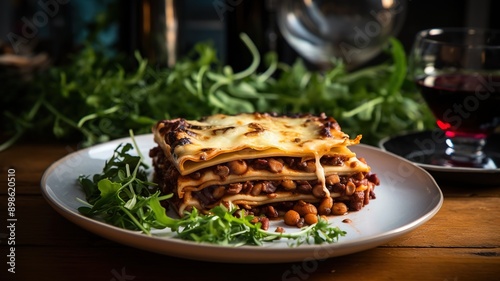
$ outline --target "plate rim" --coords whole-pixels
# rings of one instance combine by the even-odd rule
[[[396,138],[432,132],[432,130],[425,130],[423,131],[406,131],[396,134],[382,138],[378,143],[378,147],[385,152],[387,152],[402,158],[412,163],[425,169],[426,170],[439,172],[452,173],[462,172],[482,174],[493,174],[500,173],[500,168],[494,169],[475,168],[471,167],[472,168],[464,167],[447,167],[423,163],[412,161],[408,159],[403,156],[389,150],[383,145]]]
[[[262,246],[245,246],[235,247],[193,242],[174,238],[165,238],[146,235],[137,231],[126,230],[83,215],[66,205],[59,203],[58,199],[51,196],[52,190],[48,185],[47,180],[53,171],[62,163],[79,154],[84,154],[93,149],[123,142],[131,142],[130,137],[124,137],[75,151],[54,162],[44,171],[40,183],[43,196],[50,206],[62,216],[78,226],[98,235],[121,244],[161,254],[194,260],[216,262],[239,263],[274,263],[302,261],[312,257],[317,260],[350,254],[370,249],[392,240],[397,237],[412,231],[434,217],[441,209],[444,199],[443,193],[433,177],[426,170],[401,156],[381,149],[371,145],[359,144],[355,146],[370,150],[376,153],[387,154],[401,161],[408,163],[425,175],[431,182],[439,197],[436,203],[420,217],[408,223],[377,235],[349,241],[318,245],[303,245],[293,248],[277,248]],[[209,256],[200,251],[196,254],[189,254],[177,248],[170,251],[164,251],[161,246],[157,248],[146,245],[149,239],[180,247],[184,246],[197,247],[204,249],[215,249],[219,251],[209,251]],[[236,259],[230,256],[224,256],[227,252],[244,250],[258,256],[265,256],[266,252],[281,253],[280,259],[272,258],[257,259],[259,257],[250,257],[244,260]],[[328,253],[328,257],[315,257],[314,254],[321,249],[334,251]],[[152,138],[152,134],[135,135],[136,142],[141,138],[148,137]],[[290,255],[290,249],[294,249],[295,255]]]

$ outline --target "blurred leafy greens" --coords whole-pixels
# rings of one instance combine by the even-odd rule
[[[46,136],[51,131],[53,136],[60,138],[76,137],[83,140],[83,147],[125,136],[130,128],[137,133],[149,133],[152,125],[159,119],[180,117],[195,119],[215,113],[263,112],[294,113],[325,113],[336,118],[344,131],[352,135],[363,134],[363,143],[374,144],[383,137],[406,130],[421,130],[432,125],[432,118],[410,81],[406,81],[406,55],[399,41],[393,38],[386,50],[390,58],[384,63],[349,72],[339,59],[330,71],[323,73],[308,70],[303,62],[299,59],[291,65],[281,63],[275,53],[267,53],[263,60],[257,49],[248,36],[242,33],[241,38],[251,52],[253,60],[246,70],[234,73],[231,66],[222,64],[217,60],[216,51],[209,43],[198,43],[189,54],[172,68],[155,68],[136,52],[135,57],[137,65],[134,71],[128,71],[121,61],[108,58],[89,46],[75,55],[69,64],[51,68],[48,72],[36,76],[33,82],[20,90],[8,90],[2,98],[3,102],[12,103],[2,114],[2,123],[9,138],[0,147],[0,151],[15,143],[26,131],[38,131]],[[259,73],[259,66],[263,66],[267,69]]]

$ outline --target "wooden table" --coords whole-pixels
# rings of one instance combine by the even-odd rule
[[[0,198],[1,206],[0,253],[1,259],[0,280],[149,280],[357,280],[435,280],[444,281],[485,280],[500,280],[500,186],[485,187],[473,186],[461,187],[440,183],[445,198],[443,206],[436,216],[419,228],[382,246],[362,252],[321,261],[271,264],[229,264],[195,261],[156,254],[115,243],[87,231],[68,221],[51,208],[40,193],[40,180],[43,173],[50,164],[75,150],[74,146],[63,144],[18,144],[0,153],[1,179]],[[15,169],[15,231],[6,228],[8,204],[7,182],[9,169]],[[15,244],[15,274],[8,272],[10,251],[9,238],[13,233]]]

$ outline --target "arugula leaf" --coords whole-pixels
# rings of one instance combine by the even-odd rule
[[[100,180],[97,185],[100,192],[100,197],[105,198],[109,196],[112,196],[117,193],[122,186],[120,183],[112,182],[109,179],[105,178],[105,179]]]

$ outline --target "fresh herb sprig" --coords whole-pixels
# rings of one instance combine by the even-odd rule
[[[207,242],[220,245],[231,245],[235,246],[248,245],[262,245],[263,243],[281,239],[289,239],[289,246],[298,246],[304,244],[315,244],[332,243],[337,242],[340,236],[344,236],[346,232],[337,227],[333,226],[323,219],[318,217],[318,223],[301,228],[299,231],[289,233],[283,232],[272,232],[261,229],[261,222],[255,222],[255,216],[251,215],[246,215],[244,210],[234,208],[229,209],[221,205],[211,209],[208,215],[200,215],[196,209],[186,215],[177,221],[179,226],[177,233],[179,238],[198,242]]]
[[[147,167],[132,135],[133,144],[128,143],[119,145],[114,151],[113,155],[105,164],[101,173],[92,176],[84,175],[80,176],[78,180],[86,195],[86,202],[81,200],[85,205],[78,209],[81,214],[101,219],[110,224],[127,229],[140,231],[150,236],[153,229],[162,229],[169,228],[179,239],[223,245],[239,246],[244,245],[258,245],[279,239],[286,239],[290,240],[289,246],[296,246],[306,243],[312,244],[333,243],[346,233],[338,228],[331,225],[324,219],[319,218],[317,223],[303,228],[298,231],[290,233],[271,232],[261,229],[261,223],[252,215],[247,215],[243,210],[232,207],[217,206],[210,210],[209,214],[200,214],[196,208],[179,218],[167,217],[166,210],[160,202],[171,198],[171,194],[163,196],[156,188],[156,184],[148,181]],[[139,154],[135,157],[128,152],[135,148]]]
[[[115,149],[113,155],[105,164],[101,173],[93,175],[90,179],[88,175],[82,175],[77,179],[86,195],[86,205],[79,208],[79,212],[90,217],[98,217],[111,224],[122,228],[134,230],[139,230],[149,235],[152,228],[164,228],[166,224],[173,222],[164,215],[165,209],[161,206],[160,201],[170,198],[172,195],[161,195],[159,190],[155,189],[156,184],[147,180],[148,174],[145,170],[148,166],[144,163],[142,154],[137,148],[138,155],[134,156],[127,153],[135,147],[132,144],[128,143],[119,146]]]

